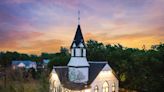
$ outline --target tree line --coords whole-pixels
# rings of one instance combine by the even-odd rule
[[[109,64],[115,72],[120,83],[119,86],[122,88],[136,90],[140,92],[152,92],[163,91],[164,79],[164,43],[157,44],[152,46],[151,49],[146,50],[144,49],[131,48],[125,47],[119,44],[111,45],[110,44],[106,45],[100,42],[94,40],[90,40],[86,42],[87,52],[87,57],[88,61],[100,61],[98,62],[104,61],[108,61]],[[56,53],[43,53],[40,55],[34,55],[24,54],[16,52],[1,52],[0,55],[0,62],[1,68],[6,67],[10,67],[12,59],[13,60],[30,60],[38,62],[42,61],[44,59],[50,59],[50,61],[48,65],[49,69],[52,69],[53,65],[62,66],[66,66],[69,61],[70,57],[70,53],[68,49],[63,47],[61,47],[60,52]]]

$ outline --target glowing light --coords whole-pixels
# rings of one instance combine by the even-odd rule
[[[56,74],[52,74],[51,79],[52,80],[57,80],[58,78],[57,74],[55,73]]]
[[[99,74],[102,76],[108,76],[112,74],[112,71],[103,71]]]
[[[91,92],[90,89],[85,89],[84,92]]]

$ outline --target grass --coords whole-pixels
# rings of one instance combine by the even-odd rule
[[[9,82],[6,84],[6,88],[5,89],[4,82],[3,80],[0,80],[0,92],[39,92],[39,88],[40,84],[39,81],[35,81],[37,80],[33,81],[24,82],[16,81]]]
[[[31,76],[27,77],[29,78],[24,78],[23,75],[25,73],[21,70],[16,71],[9,69],[8,69],[6,73],[7,77],[6,75],[6,87],[5,85],[4,76],[0,77],[0,92],[50,92],[46,90],[49,90],[48,78],[44,72],[43,72],[35,79]]]

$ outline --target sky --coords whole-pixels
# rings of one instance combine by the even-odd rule
[[[39,54],[42,52],[46,52],[51,53],[59,51],[61,46],[69,48],[72,42],[78,23],[78,10],[80,10],[80,23],[85,40],[93,39],[106,44],[117,44],[119,43],[126,47],[135,48],[141,48],[144,44],[148,50],[152,45],[161,43],[159,42],[164,42],[164,0],[0,0],[0,51],[15,51],[23,53],[35,54]]]

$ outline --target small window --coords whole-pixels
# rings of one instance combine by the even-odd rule
[[[116,87],[114,82],[112,85],[112,92],[115,92],[116,91]]]
[[[52,92],[57,92],[57,89],[58,88],[54,87]]]
[[[83,49],[81,49],[81,57],[83,57]]]
[[[57,89],[55,83],[57,82],[53,81],[53,91],[51,92],[57,92]]]
[[[98,90],[98,86],[95,86],[94,88],[94,92],[98,92],[99,88]]]
[[[53,87],[55,87],[55,79],[53,82]]]
[[[76,53],[75,52],[76,52],[74,47],[73,51],[74,50],[74,56],[76,56]]]
[[[103,92],[109,92],[109,83],[108,85],[107,80],[103,85]]]

